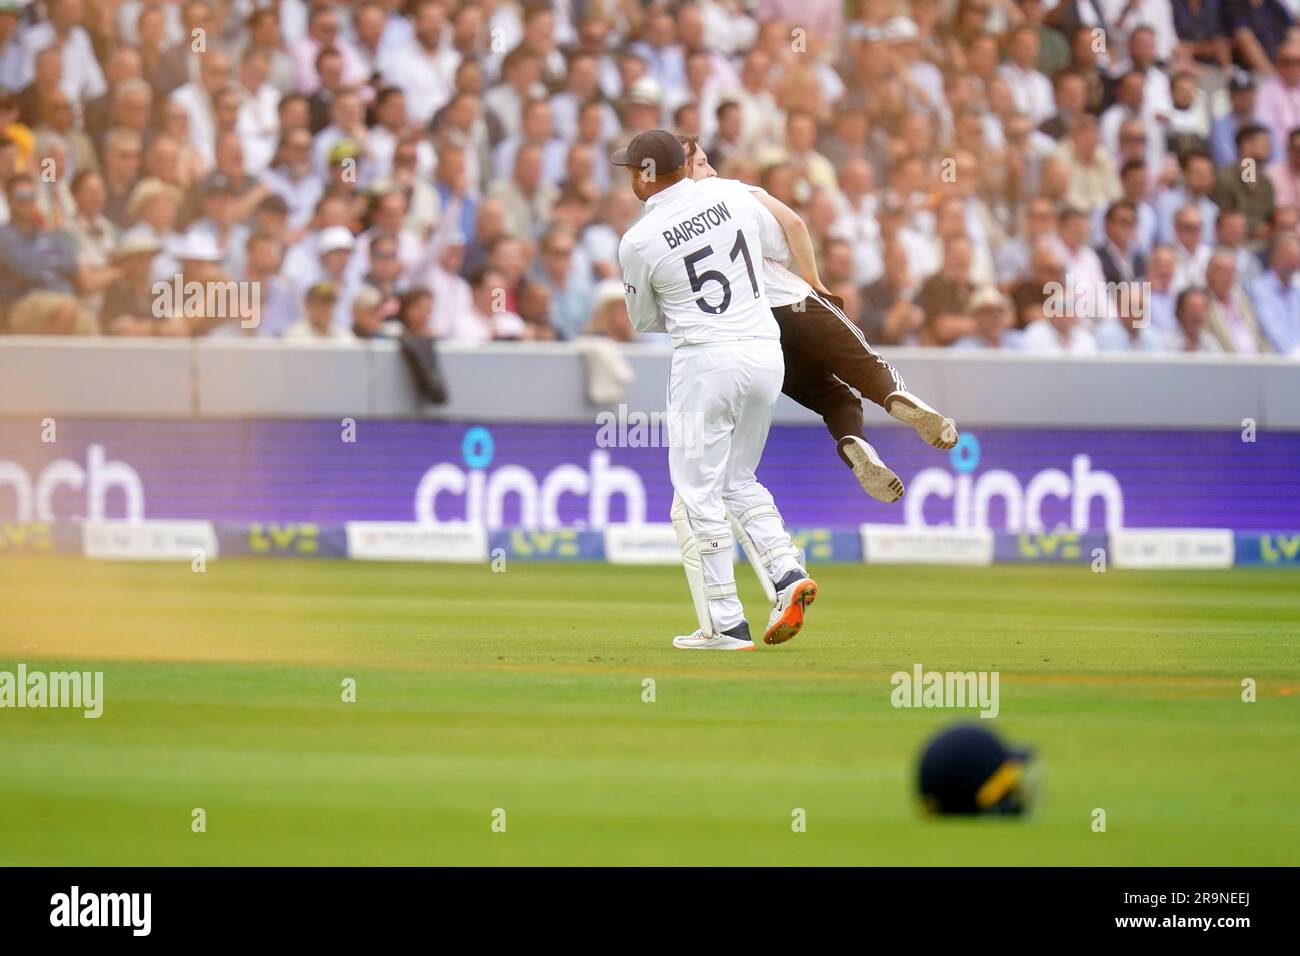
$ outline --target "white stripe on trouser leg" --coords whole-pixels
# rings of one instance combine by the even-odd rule
[[[756,549],[757,556],[773,582],[777,582],[788,573],[799,568],[799,555],[785,528],[779,512],[774,504],[764,503],[750,508],[740,515],[737,520]]]
[[[846,327],[850,330],[876,362],[888,371],[895,386],[895,390],[905,391],[906,387],[896,368],[871,347],[860,327],[832,302],[822,297],[814,291],[810,294],[819,302],[840,319]]]

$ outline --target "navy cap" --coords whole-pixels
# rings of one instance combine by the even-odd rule
[[[994,734],[980,725],[964,724],[943,730],[929,741],[921,756],[918,777],[919,794],[926,810],[937,814],[1018,814],[1027,809],[1029,794],[1025,782],[1025,767],[1031,756],[1030,750],[1009,748]]]
[[[643,168],[647,160],[653,163],[653,171],[661,173],[670,173],[682,168],[686,162],[685,150],[677,136],[665,130],[656,129],[636,134],[627,147],[617,150],[611,157],[611,162],[616,165]]]

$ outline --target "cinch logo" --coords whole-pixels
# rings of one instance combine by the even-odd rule
[[[507,504],[513,502],[519,519],[509,524],[529,530],[555,530],[566,524],[560,517],[561,501],[566,497],[586,499],[586,520],[566,522],[568,527],[602,529],[609,525],[610,503],[615,498],[623,498],[626,524],[644,524],[646,512],[646,493],[640,477],[631,469],[610,465],[610,455],[602,450],[592,451],[586,470],[575,464],[561,464],[540,478],[520,465],[507,465],[488,470],[496,450],[490,430],[477,425],[466,432],[461,446],[465,467],[442,462],[425,471],[417,487],[414,502],[415,519],[423,524],[467,523],[493,529],[504,527]]]
[[[1090,505],[1095,498],[1103,502],[1104,530],[1123,528],[1124,498],[1119,482],[1110,473],[1092,470],[1090,455],[1074,455],[1070,474],[1055,467],[1038,472],[1024,485],[1010,470],[994,469],[975,475],[981,456],[979,440],[967,431],[949,453],[953,473],[939,468],[925,468],[910,480],[904,500],[905,522],[910,527],[929,527],[924,511],[927,501],[933,497],[951,501],[951,521],[937,521],[937,525],[964,528],[991,528],[989,517],[992,502],[999,500],[1005,512],[1005,530],[1011,532],[1041,532],[1050,530],[1043,516],[1045,502],[1050,498],[1067,505],[1068,521],[1053,522],[1053,529],[1064,525],[1076,532],[1089,531]]]
[[[6,490],[12,492],[13,509],[4,513],[20,523],[47,522],[55,519],[54,497],[57,490],[66,489],[84,493],[84,510],[83,514],[65,513],[61,517],[101,520],[108,517],[107,499],[111,489],[120,492],[123,507],[120,515],[114,515],[136,523],[144,519],[145,501],[142,481],[136,470],[124,462],[108,461],[103,445],[92,444],[87,447],[87,463],[85,467],[70,459],[58,459],[47,465],[34,480],[22,466],[12,461],[0,461],[0,501],[4,500]]]

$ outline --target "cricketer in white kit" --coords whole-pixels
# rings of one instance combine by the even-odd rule
[[[753,651],[753,643],[735,585],[731,537],[734,530],[758,572],[770,580],[776,598],[763,639],[771,645],[788,641],[802,629],[805,609],[816,598],[817,586],[807,575],[769,492],[755,478],[785,373],[779,331],[763,289],[762,258],[784,240],[779,227],[741,183],[719,179],[695,182],[686,175],[684,147],[670,132],[655,130],[639,134],[611,160],[628,168],[633,190],[646,204],[645,214],[622,237],[620,253],[629,316],[636,330],[668,332],[674,348],[668,389],[669,469],[675,492],[671,515],[699,625],[694,634],[673,639],[675,648]]]

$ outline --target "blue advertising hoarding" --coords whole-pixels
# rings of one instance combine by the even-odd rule
[[[44,442],[38,421],[0,420],[0,522],[27,522],[86,518],[201,519],[266,526],[239,545],[243,551],[315,548],[324,556],[337,550],[340,543],[301,533],[303,525],[366,521],[468,522],[495,531],[597,530],[616,524],[667,521],[671,497],[664,446],[653,431],[619,433],[622,447],[594,424],[543,425],[400,421],[209,420],[59,420],[56,442]],[[899,504],[882,505],[864,496],[821,427],[774,426],[760,472],[792,528],[847,529],[866,523],[989,529],[1000,532],[1094,534],[1117,528],[1219,528],[1263,532],[1300,528],[1300,433],[1260,433],[1249,443],[1236,431],[974,428],[952,452],[935,451],[900,426],[883,429],[868,436],[908,486]],[[584,550],[575,538],[506,541],[512,551],[580,559]],[[1026,559],[1041,560],[1049,547],[1069,561],[1078,541],[1027,538]],[[1289,541],[1262,543],[1262,560],[1291,561]]]

